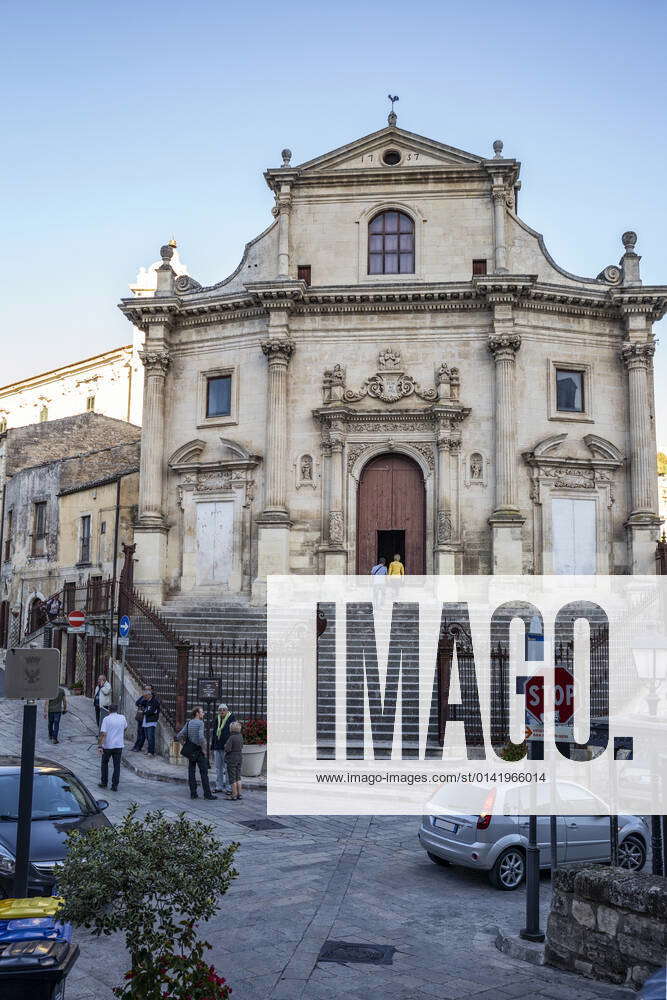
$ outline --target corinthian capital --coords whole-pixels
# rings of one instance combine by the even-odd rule
[[[620,352],[620,356],[627,369],[642,367],[643,368],[648,368],[655,352],[655,343],[651,342],[643,342],[639,343],[630,343],[624,346]]]
[[[165,350],[156,350],[144,349],[139,352],[139,356],[146,370],[146,375],[166,375],[170,362],[170,354]]]
[[[284,339],[272,338],[261,343],[262,352],[267,356],[270,365],[274,363],[287,365],[294,351],[294,343],[288,339]]]
[[[489,351],[493,354],[496,361],[503,360],[514,360],[516,353],[521,345],[521,337],[517,334],[498,334],[490,336],[487,344]]]

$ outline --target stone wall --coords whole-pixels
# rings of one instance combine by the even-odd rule
[[[637,987],[667,962],[667,879],[642,873],[634,873],[611,867],[590,867],[583,864],[560,869],[555,873],[551,912],[548,920],[545,959],[547,963],[593,978]]]

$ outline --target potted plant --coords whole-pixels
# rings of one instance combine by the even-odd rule
[[[220,899],[236,876],[233,861],[238,844],[223,845],[216,839],[212,825],[186,819],[184,812],[174,819],[157,810],[137,817],[138,804],[132,805],[119,825],[94,828],[83,834],[77,831],[67,835],[68,851],[62,866],[58,867],[58,887],[63,900],[58,912],[59,919],[91,930],[94,937],[123,931],[132,966],[112,993],[123,1000],[218,1000],[227,1000],[231,989],[204,956],[210,945],[198,937],[197,926],[211,918],[220,906]]]
[[[242,732],[244,742],[242,752],[242,777],[256,777],[261,774],[266,754],[267,732],[267,723],[265,718],[254,718],[243,723]]]

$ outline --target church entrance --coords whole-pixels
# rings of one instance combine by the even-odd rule
[[[390,562],[396,552],[401,555],[407,574],[420,575],[425,573],[425,487],[422,473],[417,463],[405,455],[393,453],[378,456],[367,463],[362,472],[358,492],[357,515],[357,574],[366,575],[382,555]]]

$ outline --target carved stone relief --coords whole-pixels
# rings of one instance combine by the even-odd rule
[[[486,487],[488,480],[488,462],[484,455],[479,451],[472,451],[466,459],[465,468],[465,487],[472,487],[479,486]]]
[[[296,478],[296,489],[298,490],[304,487],[316,488],[316,476],[315,463],[312,455],[308,453],[299,456],[295,462]]]

